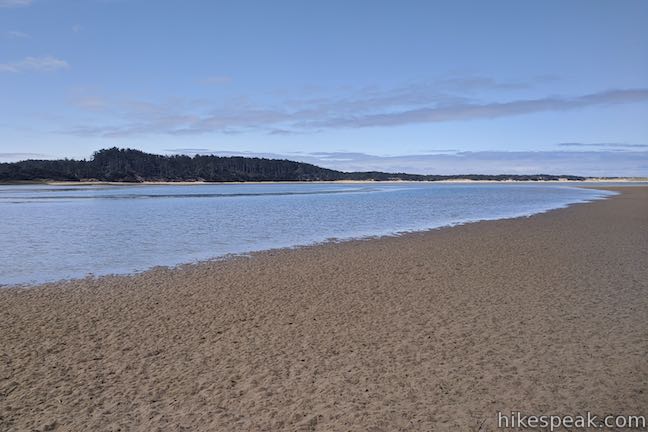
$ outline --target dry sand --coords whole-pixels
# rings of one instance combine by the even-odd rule
[[[633,187],[608,200],[578,205],[529,218],[485,222],[398,237],[268,252],[245,258],[151,271],[138,276],[89,279],[22,290],[0,290],[0,430],[149,431],[161,430],[266,431],[286,430],[361,431],[471,431],[496,429],[496,411],[520,410],[530,414],[648,414],[648,188]]]

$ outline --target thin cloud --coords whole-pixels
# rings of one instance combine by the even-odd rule
[[[30,35],[24,32],[14,30],[10,30],[5,32],[5,36],[10,39],[27,39],[31,37]]]
[[[648,144],[637,144],[615,143],[583,143],[574,142],[570,143],[560,143],[556,145],[563,147],[591,147],[614,148],[625,149],[648,148]]]
[[[536,99],[517,100],[503,103],[489,103],[483,104],[463,103],[380,114],[340,117],[324,120],[301,123],[301,127],[335,128],[339,127],[348,128],[356,128],[386,126],[395,126],[420,123],[433,123],[482,119],[489,119],[541,112],[571,110],[593,106],[622,104],[648,101],[648,89],[627,89],[625,90],[613,90],[589,94],[572,98],[560,97],[552,97]]]
[[[39,153],[9,152],[0,152],[0,162],[10,162],[29,159],[38,159],[51,158],[51,156],[49,155]]]
[[[32,4],[32,0],[0,0],[0,8],[6,8],[23,7],[28,6]]]
[[[610,106],[648,101],[648,88],[610,90],[572,97],[556,96],[533,99],[516,99],[505,102],[477,102],[466,97],[440,92],[426,85],[417,86],[413,85],[385,91],[375,88],[365,88],[348,97],[337,98],[315,98],[304,100],[289,100],[271,105],[259,105],[247,98],[236,98],[226,101],[219,107],[214,107],[205,101],[175,100],[171,103],[158,104],[145,101],[134,101],[114,103],[108,111],[112,113],[111,124],[80,125],[66,132],[78,135],[89,135],[109,137],[121,137],[144,134],[192,135],[216,132],[232,134],[252,131],[278,135],[313,133],[328,129],[333,129],[398,126],[419,123],[438,123],[500,118],[543,112],[567,111],[599,106]],[[482,85],[496,85],[486,80]]]
[[[285,129],[278,128],[274,128],[265,132],[269,135],[280,136],[289,136],[300,135],[311,134],[319,132],[319,130],[313,130],[305,131]]]
[[[45,56],[43,57],[26,57],[19,61],[8,63],[0,63],[0,72],[5,72],[16,73],[26,71],[36,71],[49,72],[69,68],[69,64],[64,60],[51,56]]]
[[[405,172],[423,174],[528,174],[532,173],[567,174],[590,176],[648,176],[648,152],[621,153],[612,151],[528,151],[518,152],[496,151],[480,151],[476,152],[460,152],[440,154],[416,154],[393,156],[379,156],[354,152],[325,152],[313,153],[302,156],[296,155],[296,159],[329,168],[347,171],[366,171]]]
[[[209,149],[203,148],[177,148],[173,149],[166,149],[163,151],[175,154],[181,155],[200,154],[213,153],[214,151]]]
[[[342,114],[380,112],[435,104],[444,105],[468,101],[465,97],[448,94],[445,90],[464,84],[466,88],[499,89],[519,86],[519,84],[508,84],[481,77],[470,77],[463,79],[438,80],[431,83],[418,83],[386,90],[373,86],[357,89],[347,88],[328,89],[344,95],[340,97],[324,97],[305,99],[290,99],[268,106],[255,104],[250,98],[243,96],[228,99],[218,108],[203,101],[199,105],[192,101],[175,100],[172,104],[166,103],[158,104],[145,101],[113,101],[108,112],[115,113],[110,124],[78,125],[65,132],[77,135],[97,135],[107,137],[120,137],[143,133],[187,135],[215,132],[230,134],[254,130],[272,135],[290,135],[319,132],[319,128],[300,128],[298,123],[326,119]],[[215,76],[210,81],[221,83],[226,79],[222,76]],[[175,121],[182,118],[188,120],[184,123]],[[318,87],[314,92],[326,90]]]
[[[342,152],[278,153],[200,149],[169,149],[175,154],[212,154],[220,156],[239,156],[294,160],[343,171],[368,171],[401,172],[419,174],[455,175],[466,174],[533,174],[578,175],[595,177],[616,176],[625,176],[642,177],[648,176],[648,151],[629,153],[622,153],[611,151],[502,151],[458,151],[440,150],[436,153],[393,155],[375,155],[359,152]]]
[[[295,134],[296,132],[290,130],[284,129],[271,129],[271,130],[267,132],[270,135],[277,135],[286,136]]]
[[[102,98],[89,96],[87,97],[79,98],[74,101],[75,105],[89,111],[101,111],[105,109],[106,105],[105,101]]]
[[[220,85],[229,84],[232,80],[232,78],[228,76],[220,75],[213,75],[215,76],[210,76],[200,81],[201,84],[210,85]]]
[[[482,90],[511,90],[526,89],[532,87],[534,84],[527,82],[501,82],[489,77],[477,76],[471,76],[473,77],[453,78],[438,81],[434,83],[435,87],[448,89],[465,91]]]

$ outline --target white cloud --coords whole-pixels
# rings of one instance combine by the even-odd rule
[[[42,57],[26,57],[19,61],[7,63],[0,63],[0,72],[9,72],[16,73],[24,71],[44,71],[46,72],[69,68],[69,64],[64,60],[51,56],[44,56]]]
[[[32,1],[33,0],[0,0],[0,8],[5,8],[22,7],[31,5]]]

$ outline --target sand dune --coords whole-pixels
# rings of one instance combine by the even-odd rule
[[[496,412],[518,410],[533,414],[648,414],[648,187],[630,187],[612,198],[522,219],[485,222],[398,237],[267,252],[244,258],[166,269],[156,269],[137,276],[78,280],[27,289],[0,290],[0,430],[123,431],[186,430],[241,431],[312,430],[335,431],[471,431],[496,429]]]

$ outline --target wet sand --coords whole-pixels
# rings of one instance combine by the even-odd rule
[[[240,431],[312,430],[333,431],[472,431],[496,429],[496,413],[517,410],[530,414],[648,414],[648,187],[626,187],[621,195],[528,218],[483,222],[404,236],[260,253],[253,256],[170,269],[156,269],[137,276],[108,277],[45,285],[34,289],[0,289],[0,430],[121,431],[187,430]]]

